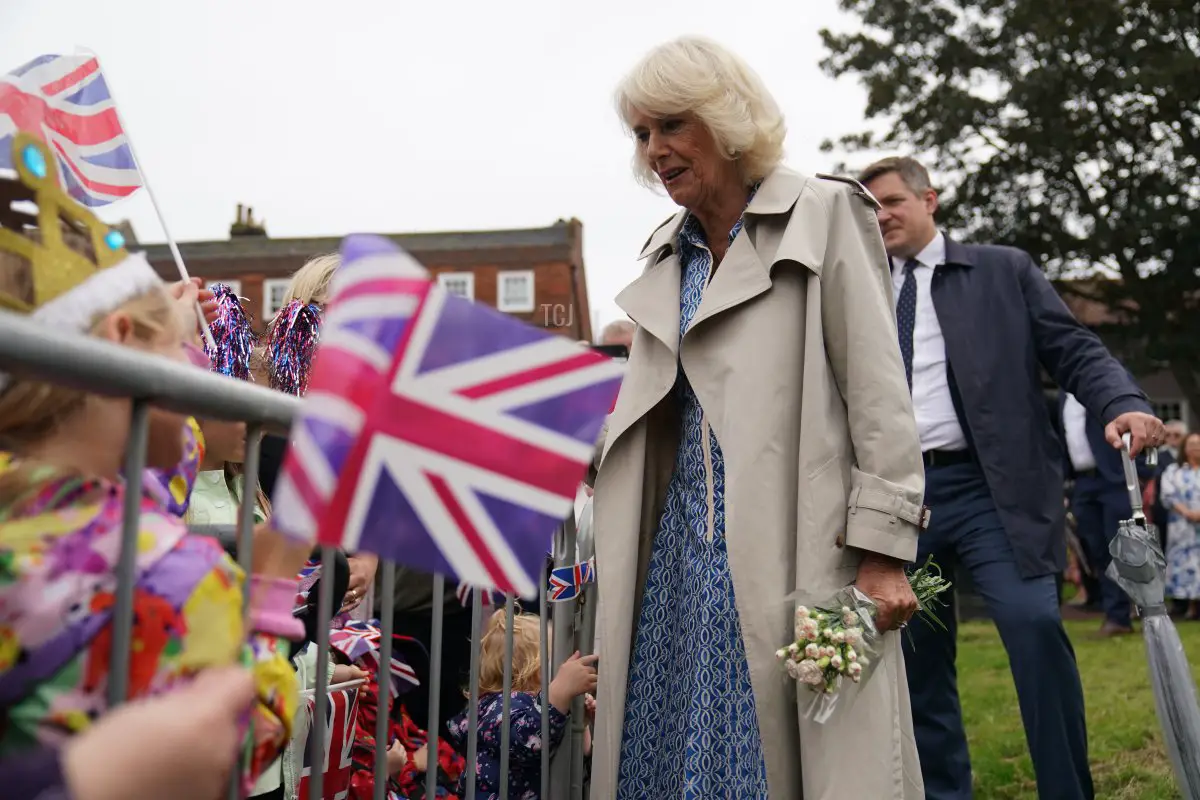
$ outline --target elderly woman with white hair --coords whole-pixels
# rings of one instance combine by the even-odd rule
[[[785,125],[780,110],[756,74],[735,56],[705,39],[682,38],[652,50],[619,85],[617,109],[635,141],[634,172],[640,183],[664,190],[681,209],[653,232],[641,253],[645,272],[616,299],[637,326],[625,381],[609,422],[595,483],[594,528],[600,601],[597,624],[601,674],[592,773],[593,797],[752,800],[857,796],[879,800],[923,797],[897,633],[888,633],[879,667],[868,682],[842,690],[859,696],[823,726],[805,719],[796,697],[809,692],[786,677],[773,654],[792,639],[794,603],[824,600],[851,581],[875,600],[883,630],[902,628],[917,608],[903,566],[914,558],[922,521],[923,467],[906,377],[898,348],[886,259],[871,195],[854,181],[800,175],[781,165]]]

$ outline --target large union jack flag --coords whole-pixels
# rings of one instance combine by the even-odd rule
[[[56,154],[61,166],[59,173],[65,189],[74,199],[86,206],[99,207],[131,195],[143,184],[97,59],[90,55],[45,55],[34,59],[0,78],[0,168],[11,168],[11,137],[18,131],[28,132],[44,140]]]
[[[546,550],[556,527],[572,511],[576,490],[592,457],[594,443],[620,384],[623,367],[610,359],[482,305],[448,294],[410,257],[381,236],[351,236],[344,243],[321,344],[276,490],[274,524],[289,535],[376,554],[427,572],[449,575],[475,586],[534,598]]]

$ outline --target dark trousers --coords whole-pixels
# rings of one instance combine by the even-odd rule
[[[1097,476],[1082,476],[1076,480],[1072,496],[1071,507],[1077,522],[1077,531],[1100,591],[1097,599],[1108,621],[1126,627],[1131,624],[1131,610],[1129,596],[1104,573],[1112,561],[1108,546],[1117,533],[1119,522],[1130,517],[1132,512],[1127,490],[1123,484],[1115,485]]]
[[[1073,649],[1061,622],[1054,574],[1025,579],[1018,572],[1013,552],[980,469],[973,464],[930,467],[926,472],[926,504],[932,511],[930,526],[919,538],[918,564],[931,555],[948,575],[958,566],[967,570],[996,625],[1009,656],[1023,722],[1037,780],[1038,796],[1044,800],[1091,800],[1094,795],[1087,757],[1087,740],[1082,689]],[[953,602],[938,610],[946,631],[915,618],[903,640],[916,737],[928,800],[963,800],[972,797],[972,775],[956,680],[956,622]]]

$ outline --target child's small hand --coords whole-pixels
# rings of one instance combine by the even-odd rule
[[[423,745],[413,753],[412,761],[414,769],[419,773],[425,773],[427,769],[427,761],[428,749],[427,745]]]
[[[387,752],[387,767],[389,775],[394,777],[398,776],[408,761],[408,757],[407,752],[398,738],[392,743]]]
[[[332,681],[334,685],[360,679],[367,679],[368,673],[360,668],[352,665],[339,664],[334,667]]]
[[[589,721],[594,722],[596,709],[596,699],[590,694],[585,695],[585,710],[586,716]]]
[[[577,650],[559,669],[558,673],[550,685],[550,703],[564,714],[568,713],[571,702],[575,697],[595,690],[598,682],[595,664],[598,660],[598,655],[581,656]]]

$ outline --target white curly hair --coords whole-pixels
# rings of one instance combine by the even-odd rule
[[[632,120],[637,112],[656,117],[690,112],[707,127],[725,156],[738,162],[742,178],[748,186],[765,177],[783,161],[786,124],[778,105],[759,76],[739,57],[719,44],[703,37],[685,36],[658,46],[645,55],[618,85],[615,98],[617,110],[628,133],[632,134]],[[641,147],[635,148],[632,168],[639,184],[656,189],[661,186]]]

